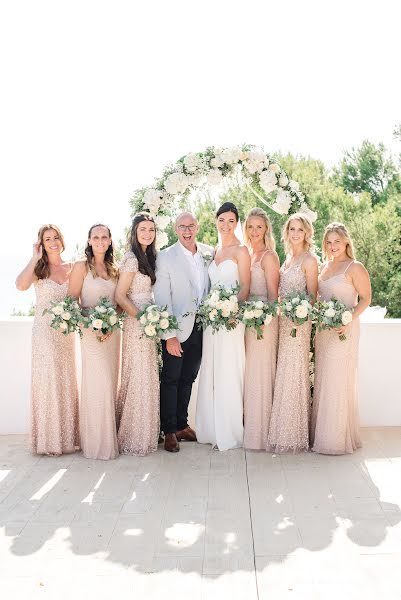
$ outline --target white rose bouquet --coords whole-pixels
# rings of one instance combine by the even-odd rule
[[[304,323],[309,320],[314,322],[315,318],[315,312],[312,305],[312,296],[304,292],[293,291],[283,298],[281,300],[279,304],[281,315],[293,322],[294,326],[291,331],[290,335],[295,338],[297,334],[296,326]]]
[[[123,328],[123,322],[126,316],[125,312],[119,314],[117,311],[115,306],[108,297],[100,297],[96,306],[88,309],[84,309],[83,323],[85,328],[93,330],[96,334],[100,342],[103,341],[103,336],[112,333],[117,330]]]
[[[227,288],[222,285],[214,287],[205,298],[197,311],[196,320],[200,328],[204,329],[209,326],[212,328],[213,334],[220,329],[232,330],[237,326],[241,319],[240,309],[237,296],[239,289],[238,285],[231,288]]]
[[[144,305],[144,308],[137,314],[136,318],[138,319],[145,336],[151,339],[157,340],[161,338],[163,334],[169,331],[178,329],[178,323],[176,318],[174,315],[170,315],[167,310],[167,306],[159,306],[154,304]]]
[[[277,302],[266,302],[256,298],[252,300],[252,298],[242,304],[241,309],[242,321],[247,328],[255,329],[258,340],[263,338],[263,327],[269,325],[274,317],[277,315]]]
[[[81,329],[83,318],[82,313],[79,305],[76,299],[71,296],[66,296],[62,301],[56,302],[51,302],[51,307],[44,310],[42,314],[50,314],[52,318],[50,324],[52,328],[66,335],[77,331],[82,337],[82,327]]]
[[[315,309],[317,316],[317,324],[318,330],[337,329],[348,324],[352,321],[352,314],[353,310],[334,297],[333,296],[329,302],[319,301]],[[338,338],[342,341],[346,340],[345,334],[341,334]]]

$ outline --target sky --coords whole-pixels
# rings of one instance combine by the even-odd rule
[[[398,154],[401,147],[393,138],[393,129],[401,120],[401,84],[399,75],[401,4],[396,0],[371,1],[259,0],[154,0],[149,2],[89,0],[4,0],[0,5],[0,195],[3,218],[0,254],[0,267],[9,266],[10,274],[29,260],[39,226],[45,222],[56,222],[65,234],[68,254],[77,243],[83,246],[89,226],[100,221],[108,224],[118,239],[130,221],[129,199],[135,189],[148,185],[161,174],[163,167],[189,152],[201,151],[211,145],[223,147],[247,143],[263,146],[267,152],[288,151],[321,159],[329,166],[336,164],[345,150],[358,145],[365,139],[383,143]]]

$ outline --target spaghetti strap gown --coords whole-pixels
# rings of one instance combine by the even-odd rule
[[[156,342],[144,336],[138,320],[134,317],[128,316],[124,322],[124,329],[122,335],[123,345],[121,386],[119,397],[120,422],[118,432],[118,441],[120,453],[143,456],[157,450],[160,424],[159,414],[160,410],[160,402],[157,347]],[[151,280],[149,276],[143,274],[138,271],[138,260],[132,252],[126,252],[119,271],[135,273],[131,286],[128,292],[128,297],[138,309],[142,309],[144,305],[153,303],[153,296]]]
[[[324,330],[316,333],[315,378],[314,395],[312,413],[312,450],[319,453],[333,455],[351,453],[362,445],[360,440],[357,389],[357,374],[359,331],[359,319],[354,319],[350,324],[345,334],[347,340],[341,341],[335,330]],[[347,279],[344,272],[325,280],[320,277],[318,281],[318,289],[320,298],[328,302],[333,296],[351,308],[357,305],[358,299],[357,291]]]
[[[276,316],[264,329],[263,338],[258,340],[255,330],[246,329],[245,340],[246,358],[244,396],[244,447],[248,449],[261,450],[267,450],[267,441],[272,407],[276,370],[278,339],[278,319]],[[262,300],[267,301],[267,288],[265,274],[259,261],[251,267],[251,279],[250,296],[255,296]]]
[[[244,332],[244,325],[240,322],[235,329],[228,331],[223,329],[213,334],[211,327],[207,327],[203,334],[203,349],[198,391],[196,414],[196,429],[198,442],[212,444],[222,451],[243,446],[243,396],[245,361]],[[238,268],[237,263],[229,259],[223,261],[217,265],[213,260],[209,267],[209,273],[212,287],[220,284],[229,287],[236,285],[239,280]]]
[[[68,282],[60,284],[50,279],[40,279],[35,283],[36,305],[32,334],[32,369],[31,392],[31,448],[33,453],[40,454],[52,454],[57,455],[74,452],[79,443],[78,424],[78,391],[76,375],[75,335],[71,334],[66,336],[50,327],[51,315],[47,314],[43,315],[43,310],[49,308],[52,301],[61,301],[67,295],[68,287]]]
[[[82,380],[80,414],[80,427],[81,445],[83,453],[86,458],[107,460],[116,458],[119,454],[118,450],[116,424],[116,405],[118,394],[120,363],[121,341],[120,331],[114,331],[107,340],[100,342],[93,331],[85,328],[81,343],[82,365]],[[83,308],[95,307],[101,296],[107,296],[113,303],[117,280],[105,280],[100,277],[94,278],[89,270],[84,280],[81,296],[81,303]]]
[[[268,449],[273,452],[279,452],[307,450],[309,446],[310,391],[309,374],[309,360],[311,325],[310,320],[297,327],[297,334],[294,338],[290,334],[294,324],[285,317],[279,317],[279,345],[276,378],[270,427],[268,438]],[[283,265],[280,270],[279,294],[281,298],[293,291],[307,292],[306,279],[302,269],[302,261],[285,270]]]

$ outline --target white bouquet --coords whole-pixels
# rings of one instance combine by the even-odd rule
[[[85,328],[93,330],[96,334],[100,342],[103,341],[103,336],[112,333],[117,330],[123,328],[123,321],[126,316],[126,313],[118,313],[115,306],[108,297],[100,297],[96,306],[88,309],[84,309],[83,323]]]
[[[51,307],[44,310],[42,314],[50,314],[52,318],[50,324],[52,328],[66,335],[77,331],[82,337],[82,326],[83,316],[79,305],[76,299],[71,296],[66,296],[62,301],[56,302],[51,302]]]
[[[312,305],[312,296],[304,292],[300,292],[296,291],[291,292],[280,301],[279,307],[282,315],[292,321],[294,325],[290,334],[292,337],[296,337],[297,333],[296,326],[304,323],[309,320],[314,322],[315,318],[315,312]]]
[[[211,326],[213,334],[221,328],[228,330],[234,329],[240,321],[241,317],[237,295],[239,291],[239,285],[229,288],[219,285],[212,289],[203,301],[198,310],[196,317],[196,321],[201,329]]]
[[[174,315],[170,315],[167,310],[167,306],[159,306],[154,304],[145,305],[145,306],[136,316],[146,337],[155,340],[160,339],[163,335],[169,331],[178,329],[178,323],[176,318]]]
[[[255,329],[258,340],[263,338],[263,327],[269,325],[272,320],[277,314],[277,302],[266,302],[256,298],[254,299],[250,299],[243,303],[241,307],[242,321],[247,328]]]
[[[337,329],[348,324],[352,321],[352,312],[354,311],[334,297],[333,296],[329,302],[319,301],[315,309],[317,316],[317,324],[318,330],[333,329],[331,328]],[[345,334],[341,334],[338,338],[342,341],[346,340]]]

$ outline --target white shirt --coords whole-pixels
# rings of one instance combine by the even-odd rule
[[[191,274],[191,278],[195,285],[197,292],[197,304],[199,305],[201,302],[203,297],[205,285],[204,262],[203,257],[198,248],[196,253],[194,254],[189,250],[187,250],[179,241],[179,245],[185,256],[190,269]]]

